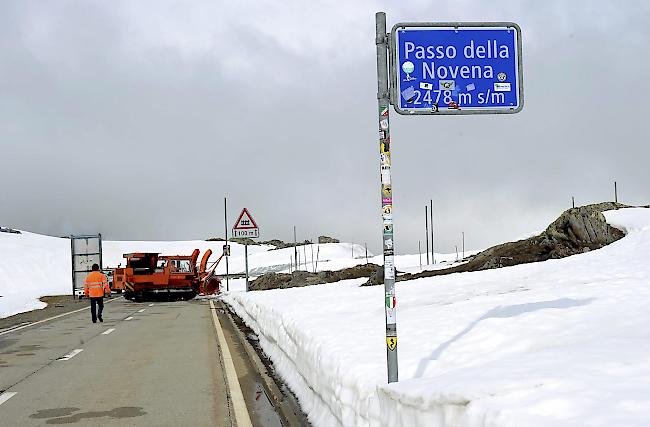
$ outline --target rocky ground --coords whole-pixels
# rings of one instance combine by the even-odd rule
[[[277,239],[268,240],[264,241],[256,241],[250,238],[232,238],[228,240],[235,243],[251,245],[266,245],[275,246],[275,249],[281,249],[288,248],[296,246],[301,246],[313,244],[313,242],[309,240],[305,240],[302,242],[292,243],[294,242],[285,242],[281,240]],[[335,243],[341,243],[338,239],[332,237],[326,236],[318,236],[318,244]],[[222,238],[210,238],[205,241],[226,241]]]
[[[317,284],[337,282],[338,281],[365,277],[369,277],[382,267],[375,264],[369,263],[337,271],[325,271],[314,273],[303,271],[297,271],[290,274],[282,273],[268,273],[250,282],[250,290],[257,290],[280,289],[313,285]]]

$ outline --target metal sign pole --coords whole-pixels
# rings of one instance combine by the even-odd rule
[[[462,258],[464,261],[465,257],[465,234],[466,233],[462,232]]]
[[[228,198],[224,197],[224,221],[225,241],[225,245],[228,246],[228,235],[227,214],[227,199]],[[226,291],[229,291],[229,267],[228,260],[229,256],[227,254],[226,257]]]
[[[368,254],[367,243],[364,243],[365,250],[365,254],[366,264],[368,264]]]
[[[72,235],[70,237],[71,245],[71,249],[72,271],[72,291],[73,299],[76,299],[75,284],[75,253],[74,240],[74,236]]]
[[[387,353],[388,383],[398,382],[397,333],[395,282],[394,253],[393,221],[392,216],[393,205],[392,198],[390,138],[389,123],[389,110],[390,102],[388,72],[388,36],[386,32],[386,16],[384,12],[376,12],[376,36],[378,99],[378,117],[379,127],[381,186],[383,231],[382,229],[384,262],[385,316]]]
[[[103,264],[102,251],[103,253],[102,246],[102,237],[100,232],[98,235],[99,253],[99,260],[100,270],[103,270]]]
[[[294,259],[295,267],[296,265],[295,271],[298,271],[299,268],[298,263],[297,241],[296,236],[296,226],[293,227],[294,237]]]
[[[246,282],[246,291],[250,290],[249,289],[249,277],[248,258],[248,248],[247,250],[248,245],[246,242],[245,247],[245,262]]]
[[[429,252],[429,243],[428,216],[428,208],[426,204],[425,205],[425,227],[426,247],[426,253],[427,265],[431,264],[430,263]]]
[[[430,199],[430,207],[429,211],[430,217],[431,237],[431,248],[432,264],[436,264],[435,263],[434,240],[434,231],[433,212],[433,208],[432,199]]]

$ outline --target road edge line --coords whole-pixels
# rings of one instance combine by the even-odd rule
[[[89,306],[83,308],[68,312],[55,316],[35,322],[26,325],[11,329],[6,331],[0,332],[0,336],[21,330],[25,328],[33,326],[53,320],[72,314],[77,313],[90,308]],[[106,302],[107,303],[124,297],[120,297],[114,298]]]
[[[230,395],[234,410],[235,418],[238,427],[245,427],[252,426],[251,420],[236,372],[230,351],[227,343],[219,320],[216,313],[216,309],[212,300],[210,300],[209,304],[212,315],[214,325],[217,333],[218,341],[220,347]]]
[[[82,352],[85,349],[75,349],[73,350],[67,354],[55,360],[62,361],[67,361],[71,359]]]
[[[0,393],[0,405],[1,405],[17,394],[17,392],[3,392],[5,393]]]

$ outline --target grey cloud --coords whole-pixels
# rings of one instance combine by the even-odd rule
[[[411,118],[392,116],[396,243],[398,252],[417,250],[417,240],[424,240],[423,209],[429,198],[435,199],[436,248],[451,252],[465,231],[469,247],[481,247],[541,229],[570,203],[572,194],[580,204],[612,198],[612,180],[619,180],[623,202],[647,203],[647,131],[644,103],[650,91],[645,74],[649,64],[643,48],[649,43],[648,6],[643,2],[483,2],[466,0],[433,6],[430,2],[385,3],[377,2],[320,2],[260,5],[250,1],[241,11],[230,3],[122,2],[4,2],[0,7],[0,142],[2,195],[0,224],[56,235],[100,231],[109,239],[191,239],[223,234],[223,195],[228,195],[231,222],[240,208],[247,205],[262,227],[262,238],[291,238],[294,223],[303,239],[329,233],[379,249],[380,233],[373,12],[386,9],[390,23],[405,20],[513,20],[524,28],[526,109],[516,116]]]

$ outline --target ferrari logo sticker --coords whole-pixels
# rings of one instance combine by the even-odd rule
[[[393,351],[396,349],[397,345],[397,337],[387,337],[386,340],[388,349],[391,351]]]

